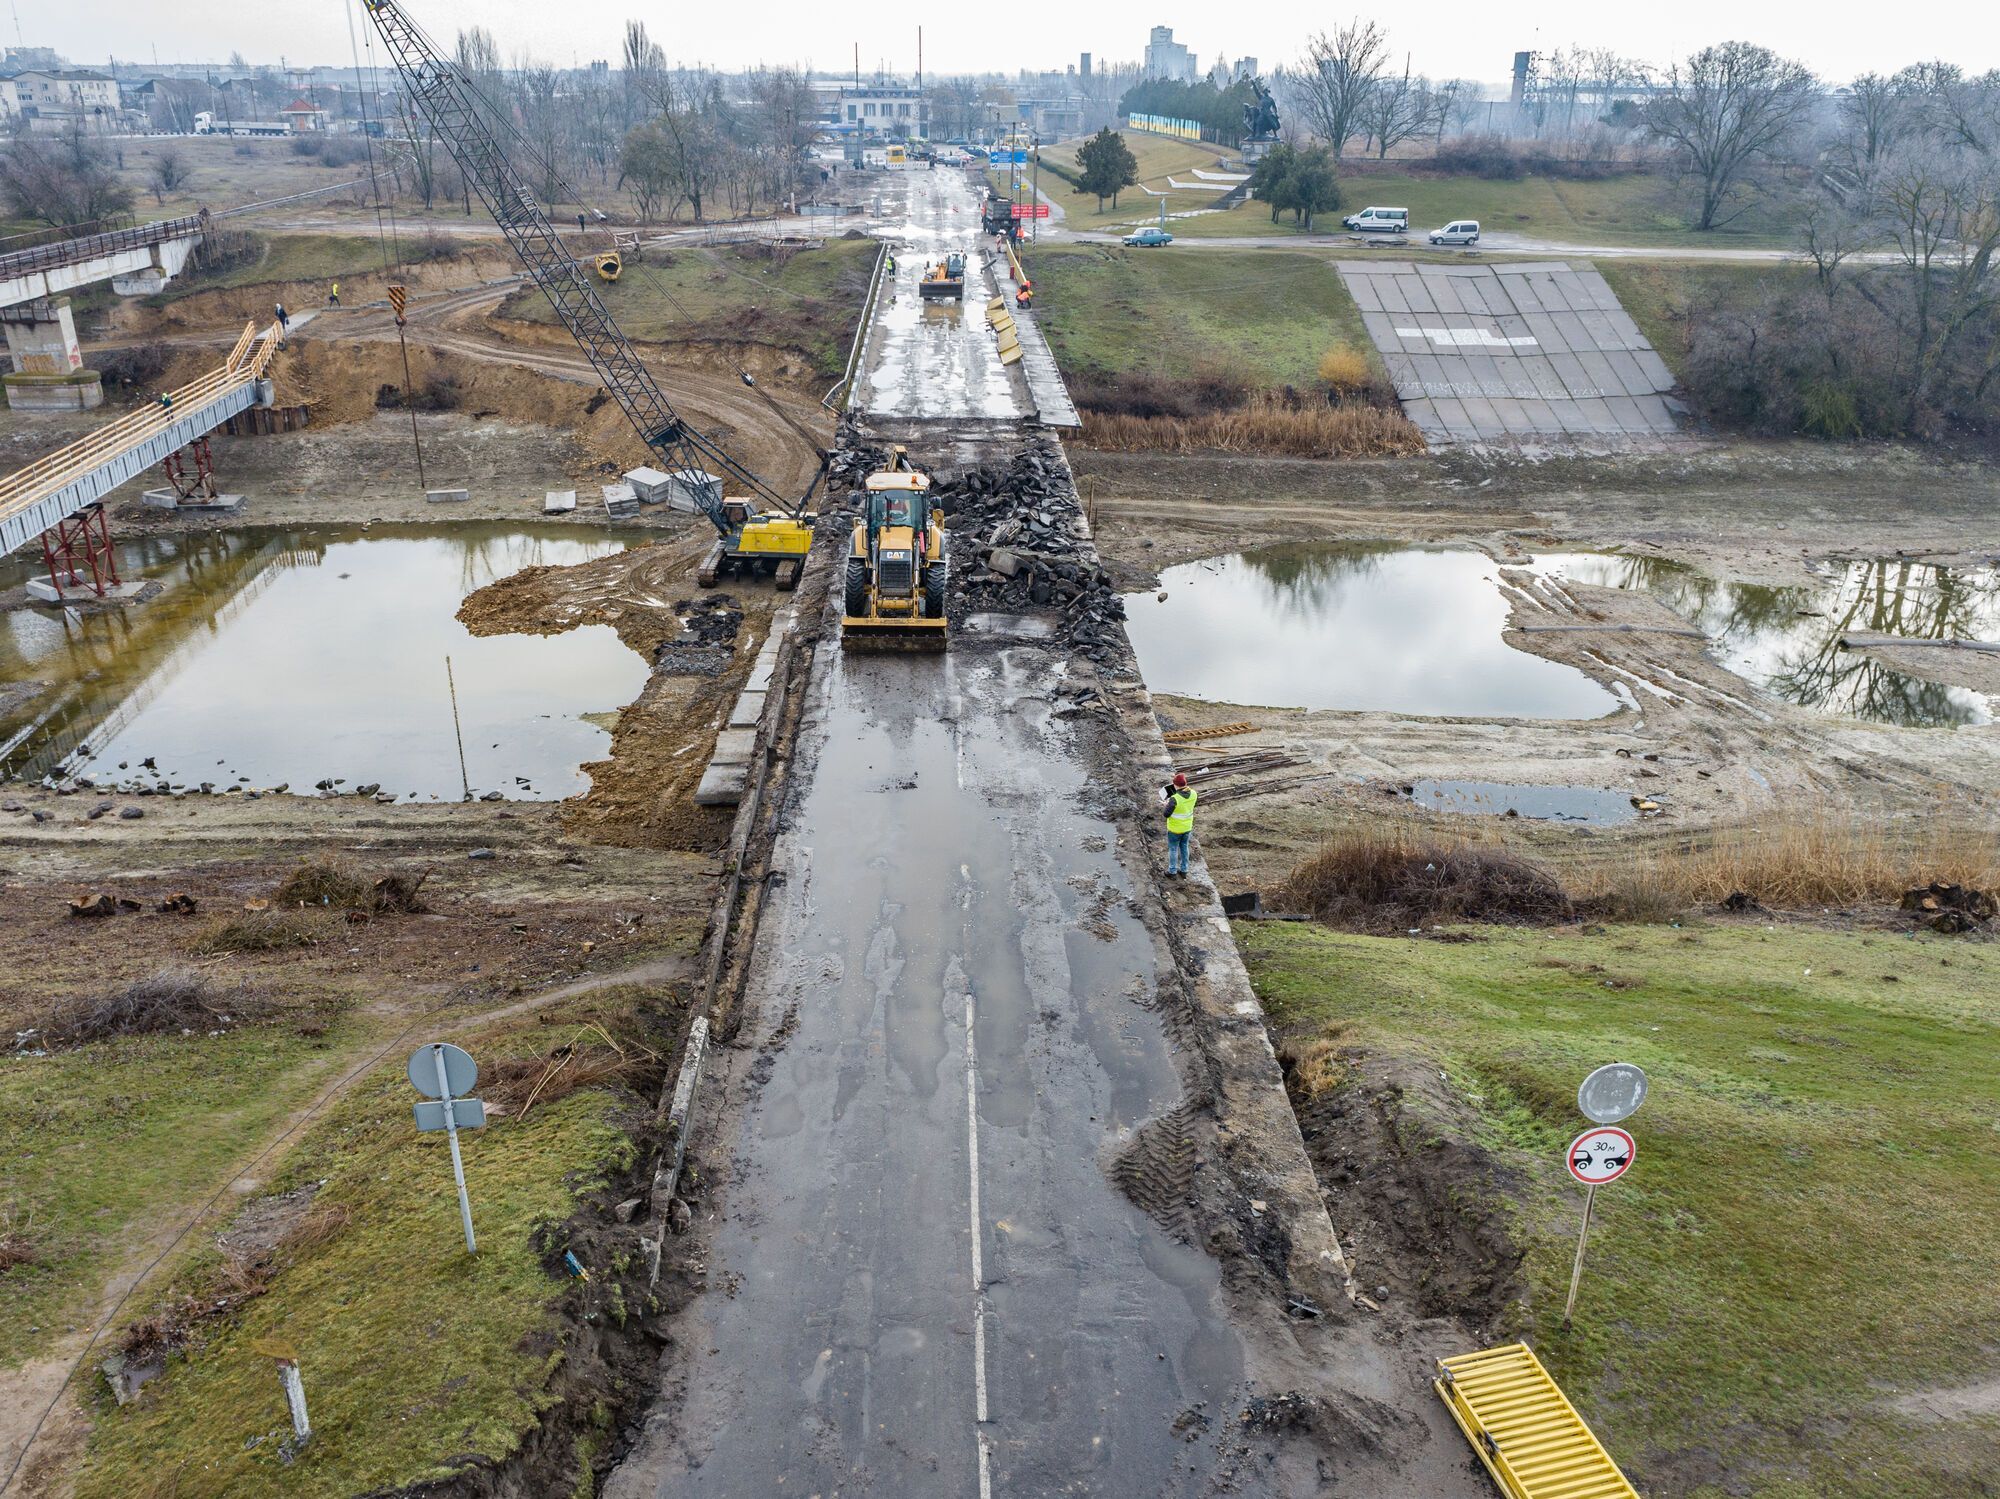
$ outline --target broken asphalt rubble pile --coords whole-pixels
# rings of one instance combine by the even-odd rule
[[[1906,891],[1900,902],[1900,908],[1940,933],[1954,934],[1986,929],[2000,908],[1993,894],[1971,887],[1950,883],[1935,882]]]
[[[951,584],[947,611],[954,623],[975,612],[1056,614],[1056,636],[1100,665],[1111,665],[1125,649],[1118,625],[1126,616],[1123,602],[1095,555],[1067,467],[1055,451],[1035,445],[1016,454],[1005,466],[985,465],[961,471],[934,471],[932,494],[940,502],[950,540]],[[887,449],[858,442],[849,431],[829,467],[837,486],[858,489],[868,474],[888,464]]]
[[[673,607],[682,622],[682,634],[658,647],[654,659],[654,670],[667,675],[715,677],[725,670],[735,655],[734,642],[744,615],[734,596],[723,593],[676,601]]]

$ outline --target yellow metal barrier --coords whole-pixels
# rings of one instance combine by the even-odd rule
[[[1638,1499],[1637,1493],[1527,1345],[1515,1344],[1438,1361],[1439,1376],[1433,1384],[1491,1476],[1509,1499]]]

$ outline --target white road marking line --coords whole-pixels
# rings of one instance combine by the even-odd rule
[[[976,1422],[983,1427],[989,1420],[985,1323],[983,1255],[977,1105],[978,1081],[976,1053],[974,998],[968,989],[965,1002],[969,1191],[968,1204],[974,1301],[974,1385]],[[976,1434],[981,1499],[991,1499],[990,1453],[982,1432]]]

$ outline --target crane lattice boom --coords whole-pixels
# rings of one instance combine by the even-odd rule
[[[486,208],[636,431],[669,470],[709,469],[796,514],[794,507],[711,440],[682,421],[602,302],[580,263],[562,245],[557,230],[511,162],[500,139],[484,119],[472,84],[394,0],[365,0],[366,6],[415,103]],[[710,520],[726,532],[718,507],[708,510]]]

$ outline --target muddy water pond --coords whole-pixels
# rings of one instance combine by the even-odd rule
[[[1851,633],[1912,639],[2000,641],[2000,568],[1947,569],[1901,558],[1826,564],[1812,585],[1781,587],[1725,582],[1669,560],[1592,554],[1548,554],[1534,559],[1536,569],[1577,583],[1648,592],[1709,635],[1715,657],[1736,673],[1782,699],[1808,709],[1912,727],[1944,727],[1991,723],[2000,703],[1972,689],[1925,680],[1887,666],[1864,651],[1842,650],[1839,641]]]
[[[1509,608],[1499,589],[1499,564],[1476,550],[1302,544],[1275,547],[1166,569],[1155,592],[1127,595],[1128,629],[1148,686],[1155,692],[1254,706],[1381,711],[1430,716],[1586,719],[1605,716],[1619,708],[1621,699],[1576,669],[1513,649],[1501,639]]]
[[[1412,782],[1408,792],[1413,802],[1433,810],[1564,822],[1592,826],[1613,826],[1637,820],[1639,813],[1629,792],[1604,788],[1427,778]]]
[[[0,614],[0,778],[35,779],[60,771],[91,776],[99,785],[276,786],[307,795],[323,780],[345,791],[373,782],[402,798],[458,799],[464,791],[445,658],[450,656],[470,788],[520,799],[556,799],[588,788],[580,765],[608,753],[610,733],[591,719],[632,701],[647,678],[647,664],[606,626],[586,626],[555,636],[471,636],[453,616],[467,593],[533,564],[572,565],[622,549],[624,541],[576,526],[467,525],[432,527],[253,528],[146,538],[121,545],[121,574],[158,581],[163,592],[146,603],[97,614],[29,606]],[[0,560],[0,590],[17,586],[32,570],[19,559]]]

